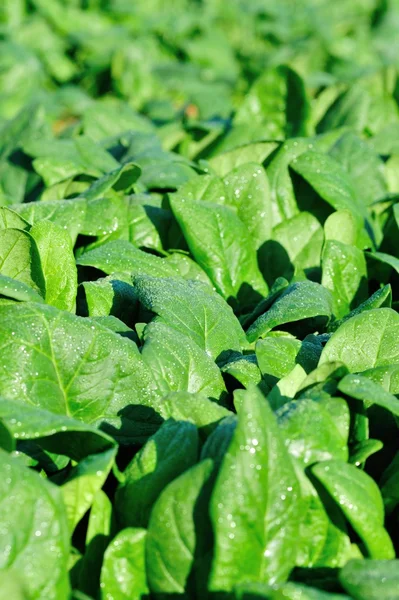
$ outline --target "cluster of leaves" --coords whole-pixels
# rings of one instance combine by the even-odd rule
[[[394,0],[243,1],[3,0],[0,7],[0,412],[0,596],[17,600],[159,599],[216,600],[395,600],[399,590],[399,451],[399,295],[399,88],[396,25],[399,21],[399,3]]]

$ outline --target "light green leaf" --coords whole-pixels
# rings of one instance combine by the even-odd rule
[[[320,365],[327,362],[338,361],[344,363],[351,372],[360,372],[375,367],[399,363],[399,349],[397,345],[397,339],[399,332],[399,315],[390,308],[378,308],[363,312],[345,321],[335,332],[325,346],[320,358]]]
[[[339,460],[330,460],[318,464],[312,467],[312,473],[325,488],[341,509],[353,528],[362,540],[370,557],[380,559],[391,559],[395,557],[395,552],[390,538],[384,527],[384,508],[380,491],[374,480],[365,473],[354,466]]]
[[[241,393],[238,424],[222,463],[212,495],[210,512],[215,536],[215,547],[209,586],[212,591],[229,590],[236,584],[246,581],[257,581],[265,583],[284,581],[296,561],[296,550],[291,541],[298,533],[300,504],[298,500],[299,486],[295,472],[279,431],[275,418],[265,398],[256,387]]]
[[[255,305],[262,295],[267,295],[267,287],[261,275],[257,265],[255,246],[246,227],[231,208],[205,202],[201,202],[172,198],[171,203],[172,209],[184,235],[191,252],[198,263],[208,275],[221,295],[227,299],[236,298],[239,303],[248,306]]]
[[[350,560],[339,573],[339,579],[345,590],[356,600],[396,600],[397,595],[397,591],[399,587],[399,560]]]
[[[145,342],[142,351],[143,360],[149,368],[159,390],[163,392],[176,391],[186,391],[192,393],[201,392],[208,397],[219,400],[225,390],[224,382],[219,369],[211,357],[190,338],[182,334],[178,331],[162,323],[153,322],[146,326],[144,333]]]
[[[331,316],[332,306],[331,293],[320,285],[314,282],[308,281],[293,283],[280,295],[268,311],[259,317],[248,330],[247,335],[248,341],[252,342],[263,336],[269,331],[276,327],[284,324],[313,318],[315,321],[315,328],[317,321],[321,327],[328,322]]]
[[[77,273],[71,240],[69,234],[59,226],[49,221],[43,221],[35,224],[31,229],[30,233],[35,241],[39,252],[45,283],[45,299],[47,303],[63,310],[69,311],[74,313],[76,308],[77,280]]]
[[[142,529],[127,528],[118,533],[112,541],[105,552],[103,566],[101,572],[101,588],[103,597],[115,600],[140,600],[147,595],[149,591],[146,578],[145,558],[146,530]]]
[[[230,308],[222,298],[207,286],[198,282],[139,276],[134,279],[135,290],[140,301],[145,307],[158,315],[155,322],[162,322],[189,337],[213,359],[218,359],[223,352],[234,350],[240,351],[241,345],[245,343],[245,335],[238,321]]]
[[[196,528],[196,522],[198,517],[196,507],[203,488],[212,473],[212,461],[208,459],[199,463],[181,475],[167,486],[158,499],[153,509],[148,529],[146,548],[146,561],[149,586],[155,596],[166,594],[184,594],[194,562],[194,555],[198,532]],[[202,534],[209,535],[209,531]]]
[[[123,526],[147,527],[153,506],[165,486],[189,468],[194,465],[198,457],[198,434],[196,426],[187,421],[178,421],[170,420],[165,422],[155,434],[134,457],[124,472],[124,483],[119,486],[116,493],[115,504],[119,520]]]
[[[0,540],[0,554],[2,558],[1,568],[18,575],[29,597],[45,600],[58,600],[69,596],[70,589],[67,573],[67,568],[69,553],[69,540],[66,515],[61,490],[44,479],[37,473],[21,465],[0,449],[0,496],[2,500],[2,534]]]
[[[66,508],[67,515],[70,532],[72,533],[81,519],[90,507],[97,492],[101,489],[107,478],[110,471],[116,455],[116,448],[112,448],[101,453],[89,456],[82,460],[77,466],[73,468],[70,474],[61,487],[63,500]]]
[[[25,231],[16,229],[0,229],[0,274],[9,277],[29,286],[35,291],[44,297],[45,293],[45,282],[41,265],[39,252],[35,241],[29,233]]]
[[[332,292],[333,304],[333,313],[337,319],[344,317],[352,308],[356,307],[367,298],[367,270],[366,263],[363,252],[354,246],[347,245],[337,241],[327,240],[324,246],[322,258],[322,285]]]
[[[60,415],[69,416],[90,424],[102,425],[120,439],[144,439],[153,432],[159,419],[153,409],[157,399],[157,393],[148,371],[142,360],[135,344],[90,320],[77,317],[49,306],[30,304],[0,305],[0,340],[7,348],[0,366],[0,394],[6,399],[24,402]],[[22,373],[30,373],[30,378],[21,377]]]

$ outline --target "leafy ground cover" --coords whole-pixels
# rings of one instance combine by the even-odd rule
[[[399,104],[398,54],[399,3],[395,0],[212,1],[112,0],[2,0],[0,10],[0,597],[12,600],[284,600],[398,600],[399,594],[399,461],[398,442],[399,392]]]

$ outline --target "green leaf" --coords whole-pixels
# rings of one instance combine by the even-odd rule
[[[265,398],[257,388],[253,387],[241,394],[238,424],[220,469],[212,495],[210,512],[215,536],[215,547],[209,586],[214,591],[230,590],[235,584],[250,580],[268,583],[284,582],[295,562],[296,550],[291,541],[298,533],[298,528],[300,505],[298,501],[299,489],[297,478],[279,431],[275,418]]]
[[[98,593],[100,585],[100,575],[105,551],[110,541],[114,526],[114,521],[112,511],[112,505],[108,497],[104,492],[100,490],[95,494],[90,511],[85,543],[86,547],[80,566],[78,584],[79,582],[79,589],[93,597]]]
[[[116,537],[112,540],[105,553],[103,566],[101,572],[101,588],[102,594],[106,599],[111,597],[115,600],[140,600],[147,595],[149,591],[147,585],[145,563],[145,548],[147,532],[143,529],[127,528],[118,533]]]
[[[281,294],[268,311],[259,317],[248,330],[247,335],[248,341],[252,342],[261,337],[274,328],[281,325],[313,318],[317,327],[316,323],[322,326],[326,324],[331,316],[332,304],[330,292],[318,284],[310,281],[303,281],[291,285]]]
[[[44,297],[45,293],[45,282],[42,270],[38,249],[35,241],[29,233],[25,231],[16,229],[0,229],[0,271],[2,275],[9,277],[29,286],[35,291]]]
[[[87,207],[87,202],[83,199],[75,199],[71,200],[50,202],[35,202],[24,204],[17,204],[13,206],[14,210],[32,225],[39,221],[48,220],[67,230],[69,232],[73,245],[75,242],[78,234],[82,231],[84,226]]]
[[[399,584],[399,560],[350,560],[340,572],[339,577],[340,582],[346,591],[356,600],[379,600],[383,598],[386,600],[395,600]]]
[[[384,176],[384,163],[365,141],[361,140],[358,136],[351,132],[346,132],[336,143],[331,149],[330,154],[343,165],[348,174],[357,196],[362,199],[363,204],[369,205],[373,202],[383,197],[388,191],[386,182]]]
[[[77,317],[49,306],[39,305],[16,304],[0,306],[0,340],[8,346],[0,367],[0,395],[7,399],[21,401],[60,415],[69,416],[93,425],[101,425],[120,439],[144,439],[156,429],[157,418],[153,408],[156,402],[157,394],[147,369],[142,360],[135,344],[90,320]],[[21,378],[21,373],[31,373],[30,379]]]
[[[324,348],[320,358],[320,364],[333,361],[342,361],[351,372],[360,372],[375,367],[385,366],[399,362],[399,352],[396,341],[399,330],[399,315],[390,308],[380,308],[365,311],[343,322],[331,337]]]
[[[11,228],[29,231],[31,225],[17,213],[9,208],[1,206],[0,209],[0,229],[7,229]]]
[[[197,464],[169,484],[161,494],[153,509],[148,529],[146,548],[146,557],[147,573],[150,590],[157,596],[169,594],[184,594],[187,586],[190,573],[193,566],[198,532],[196,528],[197,515],[196,508],[203,488],[212,473],[212,461],[208,459]]]
[[[93,281],[84,281],[82,285],[84,289],[88,315],[92,317],[99,317],[114,316],[126,323],[133,324],[137,306],[137,299],[128,274],[116,274]]]
[[[137,275],[146,275],[154,277],[179,277],[178,273],[166,260],[145,252],[134,247],[130,242],[123,240],[113,240],[97,248],[90,250],[79,257],[76,261],[78,265],[94,267],[109,275],[115,273],[127,273]]]
[[[290,137],[306,134],[309,128],[308,123],[310,110],[303,82],[297,73],[288,67],[280,66],[273,69],[269,69],[255,81],[238,110],[235,117],[235,123],[254,123],[267,125],[264,136],[272,139]]]
[[[271,205],[269,184],[266,173],[260,165],[253,163],[248,163],[238,167],[230,172],[224,179],[228,199],[224,203],[229,205],[236,209],[238,216],[246,226],[257,249],[265,242],[270,238],[271,232]],[[212,196],[209,196],[209,201],[215,202]]]
[[[348,209],[356,216],[359,221],[364,218],[364,208],[358,199],[347,175],[344,169],[336,160],[329,156],[313,151],[302,153],[297,159],[295,159],[291,164],[292,169],[304,178],[323,200],[324,200],[336,210],[343,209]]]
[[[365,402],[367,408],[372,404],[376,404],[385,408],[393,414],[399,417],[399,400],[392,394],[386,391],[377,383],[361,375],[347,374],[338,384],[338,389],[343,393],[351,397]]]
[[[69,544],[66,514],[61,492],[58,488],[42,478],[39,474],[21,465],[0,449],[0,495],[2,499],[2,534],[0,544],[0,553],[2,557],[2,569],[7,569],[21,577],[21,582],[29,597],[55,600],[68,597],[70,590],[67,574],[67,567],[69,552]]]
[[[337,319],[344,317],[352,308],[356,307],[367,298],[367,271],[366,262],[362,251],[355,247],[334,240],[327,240],[324,246],[322,258],[322,285],[332,292],[333,302],[333,313]]]
[[[335,414],[330,412],[330,406],[315,402],[309,399],[302,399],[289,402],[277,410],[276,415],[283,439],[290,454],[305,465],[332,459],[348,460],[347,436],[342,436],[341,432],[335,423]],[[349,411],[346,404],[343,400],[335,399],[341,405],[340,409],[347,413],[349,421]]]
[[[201,392],[218,401],[225,390],[224,382],[219,369],[215,363],[204,350],[199,347],[192,339],[182,334],[178,331],[162,323],[153,322],[148,325],[143,333],[145,342],[142,351],[143,360],[149,368],[159,390],[163,392],[176,391],[186,391],[192,393]]]
[[[6,299],[24,302],[29,302],[44,303],[43,297],[29,285],[5,275],[0,275],[0,296],[4,297],[3,300]]]
[[[259,258],[262,272],[270,286],[280,275],[290,280],[294,275],[298,278],[304,279],[306,275],[318,271],[320,264],[320,259],[324,237],[322,227],[316,218],[310,213],[304,211],[278,224],[273,230],[271,238],[259,251]]]
[[[116,493],[115,504],[119,520],[123,526],[142,527],[147,527],[153,506],[163,489],[172,481],[182,473],[195,464],[198,456],[198,434],[196,426],[187,421],[178,421],[168,420],[160,428],[154,436],[150,438],[144,446],[134,457],[124,472],[124,483],[119,486]]]
[[[289,374],[296,364],[300,364],[307,372],[314,370],[317,366],[322,348],[321,344],[317,344],[317,338],[313,341],[311,336],[307,337],[303,342],[295,338],[286,336],[276,337],[267,336],[256,343],[256,355],[262,375],[270,375],[279,379]]]
[[[209,287],[198,282],[139,276],[134,281],[136,293],[140,301],[145,307],[158,315],[155,322],[161,322],[175,329],[190,338],[212,358],[216,359],[224,352],[234,350],[240,351],[241,345],[245,343],[245,335],[231,309],[218,294],[212,291]]]
[[[59,226],[49,221],[43,221],[35,224],[31,229],[30,233],[35,241],[39,252],[45,283],[45,297],[46,303],[65,311],[75,312],[76,305],[77,283],[77,273],[71,240],[69,234]]]
[[[395,552],[390,538],[384,527],[384,511],[382,498],[377,484],[364,472],[351,465],[338,460],[321,462],[312,467],[312,473],[328,492],[341,509],[353,528],[362,540],[370,557],[380,559],[391,559],[395,557]]]
[[[65,455],[77,461],[91,454],[104,451],[115,445],[113,439],[100,430],[72,418],[21,402],[13,400],[7,400],[0,398],[0,418],[5,423],[15,439],[21,441],[34,439],[36,443],[45,449],[52,452]]]
[[[208,275],[221,295],[227,299],[236,298],[240,304],[246,306],[255,304],[268,291],[257,265],[255,247],[248,230],[231,208],[217,205],[206,202],[201,202],[172,198],[171,203],[172,209],[184,235],[191,252],[198,263]]]
[[[382,307],[386,307],[390,308],[392,301],[392,291],[390,285],[387,285],[382,288],[378,290],[371,296],[343,318],[339,320],[331,322],[329,326],[329,331],[336,331],[343,323],[349,319],[366,311]]]
[[[50,186],[74,176],[83,174],[95,177],[116,169],[119,165],[112,155],[95,143],[88,137],[81,136],[73,139],[33,140],[24,145],[24,151],[29,155],[34,157],[33,166],[36,171],[43,179],[46,185]]]
[[[205,436],[209,435],[217,426],[221,420],[232,413],[225,408],[201,394],[191,394],[187,392],[171,392],[162,397],[162,402],[159,408],[160,414],[166,419],[171,418],[178,421],[183,420],[193,422],[199,430],[200,435]]]
[[[82,460],[77,466],[73,468],[70,474],[61,487],[63,500],[66,508],[69,527],[71,534],[81,519],[90,507],[97,492],[101,489],[107,478],[115,458],[116,452],[116,448],[112,448],[102,453],[89,456]]]
[[[141,172],[139,167],[133,163],[128,163],[108,173],[98,179],[86,190],[80,195],[88,200],[93,200],[104,196],[112,188],[116,191],[128,191],[137,180],[139,177]]]

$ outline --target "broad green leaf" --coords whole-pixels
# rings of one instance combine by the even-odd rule
[[[128,163],[104,175],[98,179],[80,195],[89,200],[93,200],[104,196],[110,189],[114,189],[116,191],[129,191],[132,186],[140,176],[140,170],[138,166],[133,163]]]
[[[306,275],[318,270],[320,265],[320,258],[323,242],[323,230],[317,219],[310,213],[304,211],[278,224],[273,230],[271,238],[259,251],[259,258],[262,272],[270,285],[279,277],[284,277],[290,280],[294,275],[298,278],[304,279]]]
[[[145,558],[146,530],[142,529],[126,528],[117,534],[110,544],[105,552],[103,566],[101,572],[101,592],[103,597],[118,600],[140,600],[147,595],[149,591],[146,578]]]
[[[88,316],[95,317],[114,316],[120,319],[126,323],[133,324],[137,306],[137,299],[129,275],[115,273],[113,275],[93,281],[85,281],[81,284],[84,289]]]
[[[247,337],[249,342],[253,342],[258,338],[263,336],[269,331],[278,326],[307,319],[314,319],[315,325],[324,326],[329,320],[331,316],[332,306],[331,295],[329,291],[315,282],[307,281],[303,281],[291,285],[281,294],[268,311],[259,317],[248,330]]]
[[[82,174],[96,177],[113,170],[119,166],[116,160],[107,151],[87,137],[81,136],[73,139],[33,140],[24,145],[24,151],[34,158],[33,167],[42,178],[47,186],[53,185],[70,177]]]
[[[392,394],[385,390],[377,383],[361,375],[347,374],[338,384],[338,389],[343,393],[351,397],[365,402],[367,409],[371,404],[376,404],[385,408],[393,414],[399,417],[399,400]]]
[[[21,582],[29,597],[40,599],[56,600],[69,597],[70,588],[67,573],[67,567],[69,552],[69,541],[66,514],[60,489],[42,478],[39,474],[21,465],[0,449],[0,495],[2,499],[2,534],[0,543],[1,569],[6,569],[20,577]]]
[[[4,275],[0,275],[0,297],[4,297],[1,299],[13,300],[23,302],[29,302],[44,303],[43,297],[28,284]]]
[[[309,127],[308,122],[310,109],[303,82],[299,75],[291,69],[285,66],[280,66],[273,69],[268,69],[255,81],[238,110],[235,117],[235,123],[252,123],[263,124],[267,126],[264,136],[272,139],[290,137],[306,134]]]
[[[23,204],[16,204],[12,208],[32,225],[39,221],[48,220],[67,230],[69,233],[73,244],[75,243],[77,236],[82,230],[84,226],[87,206],[86,200],[82,199],[72,199],[72,200],[45,202],[35,202]]]
[[[347,320],[366,311],[382,307],[386,307],[390,308],[392,303],[392,291],[390,285],[385,285],[384,287],[378,290],[371,296],[343,318],[339,320],[330,322],[329,331],[335,331]]]
[[[123,240],[113,240],[97,248],[90,250],[79,257],[76,261],[78,265],[94,267],[109,275],[115,273],[130,273],[136,275],[146,275],[154,277],[179,277],[178,273],[166,260],[145,252],[134,247],[130,242]]]
[[[280,408],[276,414],[282,437],[290,454],[305,465],[332,459],[339,459],[344,461],[348,459],[347,437],[343,436],[335,424],[335,415],[330,413],[328,405],[317,403],[309,399],[302,399],[289,402]],[[349,413],[345,402],[341,400],[342,407]]]
[[[383,598],[386,600],[395,600],[399,584],[399,560],[350,560],[339,573],[339,578],[340,582],[346,591],[356,600],[379,600]]]
[[[295,562],[296,550],[291,541],[298,533],[300,504],[298,500],[299,486],[296,475],[278,428],[276,420],[265,398],[257,388],[253,387],[241,394],[238,424],[220,469],[212,495],[210,511],[215,538],[215,547],[209,586],[212,591],[229,590],[236,584],[246,581],[257,581],[267,583],[284,582]]]
[[[328,217],[324,224],[325,240],[331,240],[348,245],[356,245],[358,234],[358,224],[352,213],[346,209],[341,210],[337,210]]]
[[[55,306],[61,310],[65,310],[74,313],[76,306],[77,282],[77,273],[74,255],[70,237],[68,233],[59,226],[49,221],[43,221],[35,224],[31,229],[30,233],[35,241],[39,252],[45,283],[45,297],[46,303]]]
[[[42,269],[39,252],[35,241],[27,231],[10,228],[12,229],[0,229],[0,274],[9,277],[29,286],[35,291],[44,297],[45,293],[45,281]]]
[[[9,208],[1,206],[0,209],[0,229],[7,229],[11,228],[29,231],[30,227],[29,223],[14,211]]]
[[[331,149],[330,154],[343,165],[348,174],[350,180],[358,197],[361,198],[363,204],[368,205],[384,196],[387,192],[387,185],[384,176],[384,163],[365,141],[361,140],[358,136],[351,132],[346,132]]]
[[[202,200],[219,204],[226,204],[226,191],[227,191],[223,182],[220,178],[213,175],[204,174],[206,175],[198,175],[192,178],[181,186],[178,189],[173,195],[172,198],[177,198],[180,200],[192,200],[197,201]]]
[[[63,501],[66,508],[67,515],[70,532],[72,533],[81,519],[90,507],[97,492],[101,489],[107,478],[115,458],[116,452],[116,448],[112,448],[101,453],[89,456],[84,459],[75,467],[72,470],[65,482],[61,486]]]
[[[241,345],[245,344],[245,335],[238,321],[230,308],[219,295],[208,288],[210,287],[197,282],[140,276],[135,278],[134,282],[137,295],[140,301],[145,307],[158,315],[155,322],[162,322],[189,337],[213,359],[218,359],[223,352],[234,350],[240,351]]]
[[[391,559],[395,557],[395,552],[390,538],[384,527],[384,512],[383,503],[379,488],[372,478],[362,471],[351,465],[339,460],[330,460],[319,463],[312,467],[312,473],[328,492],[341,509],[353,528],[362,540],[370,558],[383,559]]]
[[[229,207],[215,205],[207,202],[201,202],[172,198],[171,205],[175,216],[182,230],[191,252],[198,263],[208,275],[221,295],[228,300],[236,298],[239,303],[245,306],[254,305],[268,291],[257,265],[255,245],[245,225]]]
[[[395,395],[399,394],[399,364],[392,364],[394,365],[389,365],[370,369],[363,372],[362,375],[373,381],[377,383],[385,390],[390,393]]]
[[[231,171],[224,179],[227,195],[227,199],[224,203],[236,208],[238,216],[247,227],[249,232],[256,247],[259,248],[264,242],[270,238],[271,232],[271,205],[269,183],[265,172],[262,166],[252,163],[247,163]],[[215,200],[210,196],[209,201],[215,202]]]
[[[222,366],[221,371],[228,374],[233,377],[238,381],[246,388],[252,384],[257,385],[262,385],[262,375],[259,369],[257,359],[255,354],[248,354],[242,355],[237,353],[226,363]]]
[[[303,342],[293,337],[284,336],[276,337],[267,336],[256,343],[256,354],[258,362],[262,375],[270,375],[279,379],[289,374],[295,366],[295,364],[299,364],[308,372],[314,370],[317,366],[322,348],[321,344],[317,344],[316,337],[313,341],[311,336],[307,337]]]
[[[175,269],[180,276],[187,280],[192,279],[207,284],[212,287],[212,283],[208,276],[205,272],[193,259],[186,255],[178,252],[174,252],[167,257],[166,258],[167,262]]]
[[[343,167],[332,157],[313,151],[303,153],[295,160],[291,164],[292,169],[304,178],[320,197],[333,207],[335,210],[344,209],[348,209],[361,221],[364,216],[364,208],[360,202]]]
[[[119,520],[123,526],[141,527],[147,527],[153,506],[163,489],[172,481],[182,473],[195,464],[198,456],[198,434],[196,426],[187,421],[181,421],[167,420],[134,457],[124,472],[124,483],[119,486],[116,493],[115,504]]]
[[[0,399],[0,419],[5,423],[15,439],[21,441],[33,439],[46,450],[59,454],[63,454],[77,461],[91,454],[104,451],[114,445],[113,439],[100,430],[67,416],[56,414],[47,410],[21,402],[13,400]]]
[[[278,146],[277,142],[271,141],[262,142],[255,143],[249,143],[229,151],[223,152],[221,154],[211,157],[209,163],[211,167],[220,177],[224,177],[232,170],[242,165],[252,161],[261,164]]]
[[[366,311],[356,315],[344,322],[333,334],[324,348],[320,358],[320,364],[333,361],[342,361],[351,372],[360,372],[375,367],[382,367],[399,362],[399,350],[396,342],[399,331],[399,315],[390,308],[379,308]]]
[[[0,305],[0,338],[8,349],[0,365],[0,395],[9,400],[18,400],[58,414],[72,417],[90,424],[102,425],[121,440],[144,439],[156,429],[156,424],[159,420],[154,411],[157,395],[149,373],[134,343],[87,319],[77,317],[49,306],[30,304]],[[31,373],[30,379],[24,379],[23,373]]]
[[[172,391],[186,391],[192,393],[201,392],[208,397],[219,400],[226,389],[219,369],[211,357],[190,338],[176,330],[160,322],[151,322],[144,331],[144,338],[145,342],[142,351],[142,358],[150,370],[155,381],[158,389],[165,393]]]
[[[362,251],[355,247],[333,240],[327,240],[324,246],[322,257],[322,285],[331,291],[333,300],[333,313],[337,319],[344,317],[352,308],[356,307],[367,298],[367,271],[366,262]]]
[[[209,435],[217,426],[220,421],[232,413],[228,410],[215,402],[210,400],[202,394],[191,394],[187,392],[171,392],[162,397],[162,403],[160,404],[159,411],[163,418],[167,419],[171,418],[178,421],[184,420],[193,422],[198,428],[200,435],[205,436]]]
[[[212,461],[208,459],[199,463],[181,475],[167,486],[158,499],[153,509],[148,529],[146,545],[146,560],[148,581],[150,589],[155,596],[169,594],[184,594],[189,582],[189,576],[194,563],[194,556],[198,533],[196,523],[199,516],[196,509],[203,488],[212,473]],[[202,534],[209,535],[209,531]]]

